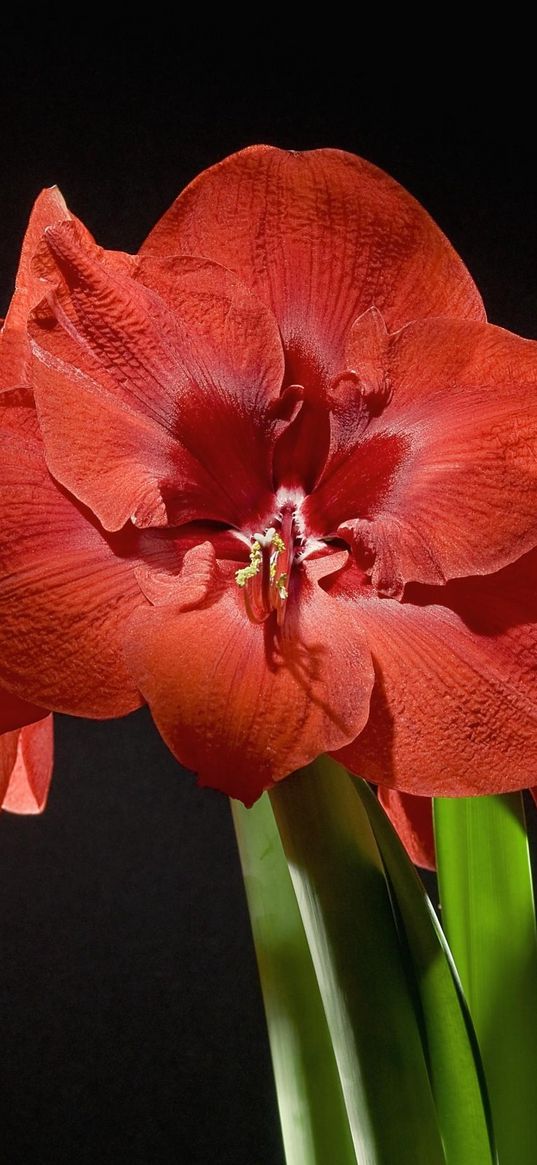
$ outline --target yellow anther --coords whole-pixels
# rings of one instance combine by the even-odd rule
[[[275,532],[274,531],[271,543],[270,566],[269,570],[271,582],[276,580],[277,564],[279,556],[286,549],[285,544],[280,535]]]
[[[287,572],[277,573],[278,561],[280,554],[285,552],[286,548],[284,541],[278,533],[274,532],[271,544],[270,567],[270,579],[278,593],[279,597],[283,600],[287,599],[288,595],[286,584],[287,582]]]
[[[258,574],[261,568],[263,559],[262,551],[260,543],[254,539],[250,551],[250,561],[249,565],[236,571],[235,578],[238,586],[242,588],[246,586],[247,582]]]
[[[275,586],[281,599],[285,601],[288,597],[287,582],[287,573],[282,573],[275,581]]]

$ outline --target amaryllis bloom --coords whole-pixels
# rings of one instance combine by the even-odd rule
[[[336,149],[294,154],[259,146],[235,155],[196,178],[158,224],[137,256],[101,250],[55,191],[44,192],[33,213],[0,357],[4,407],[0,411],[0,681],[10,691],[45,708],[91,717],[119,716],[146,701],[170,749],[201,781],[251,803],[270,785],[326,751],[383,788],[383,800],[409,841],[422,836],[428,796],[504,791],[531,785],[536,766],[537,345],[486,323],[479,293],[450,245],[420,206],[385,173]]]
[[[32,814],[41,812],[45,805],[52,772],[53,748],[52,716],[4,691],[0,691],[0,807],[15,813]]]

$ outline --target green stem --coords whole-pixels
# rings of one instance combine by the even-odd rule
[[[312,962],[289,873],[267,794],[249,811],[236,801],[231,802],[232,812],[243,873],[267,1021],[287,1165],[357,1165],[332,1046]]]
[[[489,1091],[500,1165],[535,1165],[537,1136],[537,947],[533,893],[523,802],[520,793],[503,796],[435,800],[434,807],[435,830],[440,894],[444,927],[456,962],[480,1044]]]
[[[383,863],[365,810],[346,771],[328,758],[322,758],[272,789],[270,795],[304,925],[327,1018],[359,1165],[444,1165],[445,1159],[418,1024],[398,937]]]

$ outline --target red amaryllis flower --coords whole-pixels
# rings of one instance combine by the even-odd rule
[[[529,786],[536,764],[535,704],[537,345],[486,324],[481,300],[461,262],[423,210],[392,180],[364,161],[332,149],[297,154],[256,146],[205,172],[182,194],[136,256],[101,250],[53,192],[43,195],[30,228],[2,375],[5,392],[1,437],[0,680],[12,691],[44,706],[86,716],[119,716],[147,700],[159,729],[177,757],[207,783],[251,803],[268,786],[325,751],[388,790],[383,800],[397,816],[409,795],[481,793]]]
[[[30,814],[41,812],[45,805],[52,772],[53,750],[52,716],[2,690],[0,694],[0,807],[16,813]]]

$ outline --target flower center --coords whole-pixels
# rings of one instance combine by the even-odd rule
[[[331,553],[335,539],[327,537],[319,538],[308,531],[302,511],[304,496],[300,491],[283,488],[277,492],[273,523],[263,532],[256,532],[250,536],[249,563],[235,572],[235,580],[243,595],[246,613],[250,621],[257,624],[263,623],[275,612],[279,626],[283,626],[293,575],[293,570],[307,559]]]
[[[272,612],[276,612],[278,624],[283,623],[288,595],[288,585],[293,555],[293,544],[291,539],[286,542],[279,531],[274,527],[269,527],[265,533],[255,533],[250,550],[250,561],[248,565],[238,570],[235,576],[237,584],[243,591],[246,610],[249,620],[256,623],[264,622]]]

